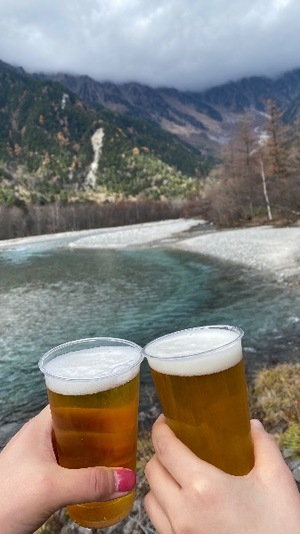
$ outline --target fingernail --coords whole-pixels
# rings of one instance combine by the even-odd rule
[[[126,492],[131,490],[135,487],[136,481],[136,476],[134,472],[134,471],[125,468],[115,469],[116,487],[116,491],[121,492]]]

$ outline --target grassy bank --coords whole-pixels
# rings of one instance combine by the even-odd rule
[[[300,454],[300,363],[282,364],[270,369],[264,369],[257,374],[250,388],[250,405],[253,416],[258,417],[264,424],[267,430],[273,434],[280,447],[292,450],[295,455]]]

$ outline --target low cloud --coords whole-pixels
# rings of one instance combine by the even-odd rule
[[[1,13],[0,26],[0,58],[14,65],[23,66],[27,71],[66,72],[77,74],[86,74],[100,81],[126,82],[135,81],[153,86],[163,86],[198,90],[249,75],[262,75],[273,76],[299,66],[298,52],[300,17],[300,5],[298,0],[189,0],[84,0],[25,0],[0,0]]]

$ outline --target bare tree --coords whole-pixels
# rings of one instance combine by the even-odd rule
[[[267,210],[269,221],[272,221],[273,219],[270,203],[267,189],[265,173],[264,168],[263,158],[260,158],[261,178],[262,178],[263,190],[265,200],[267,208]]]

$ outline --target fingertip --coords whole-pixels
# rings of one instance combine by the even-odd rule
[[[153,425],[152,430],[152,440],[155,451],[164,449],[165,440],[169,441],[171,436],[175,436],[172,430],[169,426],[164,415],[160,415],[157,419]]]
[[[260,420],[256,419],[252,419],[250,422],[251,426],[251,431],[254,448],[257,448],[258,444],[267,442],[272,441],[273,441],[273,437],[266,431],[263,425]]]
[[[153,427],[159,426],[160,425],[164,423],[165,423],[166,420],[164,415],[162,414],[160,414],[153,424]]]
[[[56,490],[57,505],[60,507],[65,505],[82,503],[83,502],[106,501],[123,496],[134,489],[136,482],[136,476],[133,470],[120,467],[116,468],[100,466],[74,469],[61,468],[57,465],[56,476]],[[62,477],[62,469],[65,471]]]
[[[162,414],[158,416],[158,417],[155,421],[152,426],[151,433],[152,441],[155,439],[156,435],[161,433],[162,430],[166,424],[166,420],[163,414]]]
[[[264,430],[264,427],[260,420],[256,419],[252,419],[250,422],[251,424],[251,428],[255,430]]]
[[[264,472],[271,467],[273,468],[276,465],[281,465],[282,461],[282,455],[279,447],[273,435],[267,432],[262,424],[259,420],[255,419],[251,421],[251,426],[252,436],[254,448],[255,464],[256,468],[262,467]]]

